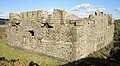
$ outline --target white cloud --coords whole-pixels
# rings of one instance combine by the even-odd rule
[[[102,6],[104,5],[94,5],[96,6],[89,4],[81,4],[76,6],[75,5],[72,9],[72,11],[82,12],[78,14],[80,15],[79,16],[83,18],[86,17],[90,16],[88,15],[96,11],[105,11],[106,9],[106,8]]]
[[[54,10],[53,8],[51,9],[49,9],[48,12],[50,14],[52,14]]]
[[[0,12],[0,18],[8,18],[9,14],[10,13],[6,13]]]
[[[90,15],[87,13],[81,12],[83,13],[79,13],[79,16],[82,18],[88,17]]]
[[[114,10],[114,14],[120,14],[120,7],[118,8],[117,8]]]
[[[102,11],[106,10],[106,8],[101,5],[94,6],[89,4],[81,4],[76,6],[75,6],[71,9],[74,11],[84,10],[85,12],[89,12]]]
[[[0,14],[3,14],[3,12],[0,12]]]
[[[112,13],[115,19],[120,19],[120,7],[117,7],[117,9],[116,7]]]
[[[120,12],[120,8],[116,8],[116,10]]]

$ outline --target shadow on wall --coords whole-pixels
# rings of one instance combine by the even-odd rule
[[[71,63],[66,64],[62,65],[59,66],[120,66],[120,49],[116,50],[118,51],[111,51],[111,56],[106,59],[96,58],[88,57],[90,58],[84,58],[80,60],[71,62]]]
[[[59,66],[120,66],[120,20],[116,20],[115,23],[115,27],[114,40],[114,48],[111,50],[110,55],[107,59],[95,58],[91,57],[80,59],[82,60],[74,61],[72,62],[67,64],[61,65]]]

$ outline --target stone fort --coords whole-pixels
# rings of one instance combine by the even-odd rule
[[[49,14],[47,10],[41,10],[33,11],[18,13],[10,13],[9,16],[10,20],[9,21],[6,25],[6,29],[7,39],[8,45],[9,45],[27,50],[34,52],[40,53],[49,56],[66,60],[71,61],[72,61],[87,57],[89,54],[99,50],[102,48],[103,48],[109,44],[113,39],[114,33],[114,21],[111,14],[105,14],[102,12],[96,12],[93,14],[89,15],[89,17],[87,18],[80,18],[77,16],[73,14],[67,12],[63,9],[54,9],[53,13],[51,14]]]

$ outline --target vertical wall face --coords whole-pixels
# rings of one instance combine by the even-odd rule
[[[77,59],[86,57],[87,55],[94,52],[95,51],[97,51],[106,46],[111,42],[112,42],[114,33],[114,26],[113,22],[114,24],[112,17],[112,15],[107,15],[100,12],[90,15],[88,19],[81,19],[80,22],[79,26],[77,28],[77,40],[75,44],[76,46],[75,45],[76,49],[76,58],[74,59],[78,60]]]
[[[85,19],[81,19],[76,16],[77,15],[67,13],[65,10],[57,9],[55,9],[53,13],[54,14],[48,14],[48,12],[44,10],[33,11],[29,12],[24,12],[19,14],[11,13],[10,16],[10,20],[8,24],[6,26],[7,29],[6,29],[8,44],[12,46],[18,47],[29,50],[35,52],[41,53],[46,55],[55,57],[70,61],[72,60],[76,60],[86,56],[91,53],[98,50],[111,42],[113,37],[114,27],[111,15],[106,15],[101,13],[97,13],[90,16],[89,18]]]
[[[18,14],[10,14],[10,20],[7,26],[6,25],[7,31],[6,29],[7,33],[8,44],[14,46],[29,50],[40,53],[55,57],[60,58],[66,60],[70,60],[72,56],[71,55],[73,45],[72,43],[74,35],[73,33],[77,32],[73,29],[75,28],[73,24],[66,23],[70,20],[67,18],[76,19],[79,17],[70,16],[70,14],[66,14],[68,13],[63,10],[57,9],[55,9],[53,13],[54,14],[48,14],[48,12],[43,10],[27,12],[25,12]],[[75,18],[70,18],[73,17]]]

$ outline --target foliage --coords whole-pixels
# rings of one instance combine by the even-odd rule
[[[116,41],[120,41],[120,20],[115,20],[115,26],[114,39]]]

